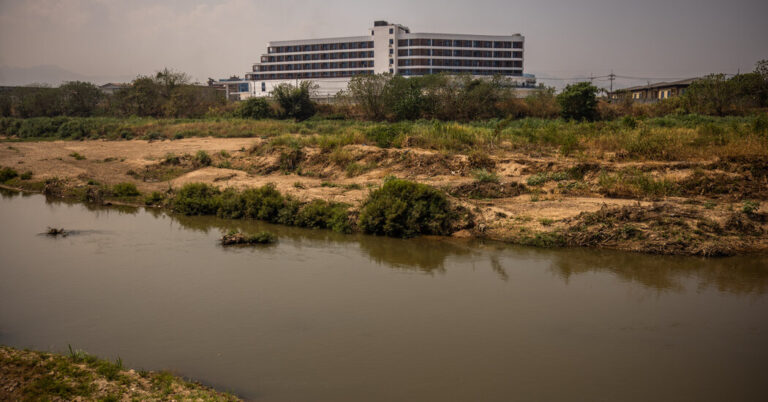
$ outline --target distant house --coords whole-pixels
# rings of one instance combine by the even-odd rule
[[[109,83],[99,86],[99,88],[103,93],[111,95],[118,91],[119,90],[128,86],[128,84],[116,83]]]
[[[676,97],[683,95],[692,82],[699,78],[690,78],[688,79],[671,82],[663,82],[652,84],[638,86],[616,90],[611,96],[612,99],[624,99],[629,98],[635,101],[644,102],[653,102],[665,99]]]

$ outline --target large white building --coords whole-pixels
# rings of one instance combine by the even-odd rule
[[[535,78],[523,72],[524,50],[524,37],[519,34],[494,36],[481,35],[425,33],[411,33],[408,27],[377,20],[368,35],[361,36],[268,42],[267,51],[240,83],[228,82],[227,88],[238,92],[227,91],[229,99],[243,99],[255,96],[267,96],[274,87],[282,83],[296,83],[300,81],[313,81],[317,86],[316,95],[320,97],[332,96],[346,88],[352,77],[362,74],[389,73],[410,76],[438,73],[469,73],[475,76],[502,75],[508,77],[513,84],[522,87],[529,87],[535,84]]]

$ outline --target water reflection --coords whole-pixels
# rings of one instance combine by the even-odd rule
[[[768,292],[768,258],[764,255],[752,255],[736,257],[707,259],[702,258],[646,255],[602,250],[578,249],[553,250],[518,247],[496,242],[439,238],[396,239],[362,235],[347,235],[325,230],[313,230],[276,225],[256,221],[226,220],[213,217],[192,217],[169,214],[157,209],[84,204],[68,200],[45,197],[45,206],[79,205],[96,215],[113,213],[134,215],[145,213],[157,219],[166,219],[184,229],[205,233],[238,230],[252,233],[264,230],[276,233],[282,242],[290,242],[291,247],[309,247],[318,248],[348,246],[349,250],[356,250],[378,265],[399,270],[406,270],[433,275],[449,274],[450,267],[462,262],[469,262],[475,267],[492,271],[502,281],[509,281],[509,269],[524,260],[543,261],[553,275],[568,283],[578,277],[592,273],[607,273],[623,281],[661,292],[682,293],[686,291],[712,289],[731,294],[760,295]],[[0,190],[0,198],[7,199],[26,196],[17,192]],[[258,248],[254,252],[279,252],[274,249]],[[29,207],[35,209],[32,198]],[[88,229],[84,222],[84,227],[71,229]]]
[[[768,265],[764,256],[755,255],[725,258],[708,258],[669,256],[641,255],[630,253],[580,249],[578,250],[563,250],[551,254],[553,273],[567,282],[573,277],[587,273],[608,272],[626,282],[636,283],[659,291],[680,292],[685,290],[685,282],[690,279],[696,280],[698,290],[713,289],[726,293],[763,295],[768,289]]]
[[[581,249],[554,250],[517,247],[497,242],[486,242],[436,238],[396,239],[362,235],[347,235],[321,230],[311,230],[267,224],[260,222],[223,220],[211,217],[189,217],[172,215],[171,218],[185,228],[205,232],[215,229],[220,231],[237,230],[247,231],[269,230],[276,233],[282,239],[289,239],[298,244],[311,244],[315,246],[326,244],[344,244],[357,245],[374,263],[395,269],[413,270],[431,274],[446,274],[448,262],[457,259],[470,259],[479,266],[488,266],[500,280],[508,281],[509,277],[506,266],[510,265],[509,259],[529,258],[549,260],[552,273],[567,283],[574,277],[589,273],[609,273],[624,281],[637,284],[662,292],[680,293],[686,290],[686,280],[695,279],[699,290],[712,288],[723,292],[737,294],[764,294],[768,289],[768,265],[764,256],[754,255],[725,258],[704,258],[648,255],[603,250]]]

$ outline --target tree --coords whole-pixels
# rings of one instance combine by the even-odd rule
[[[103,97],[103,94],[98,87],[91,83],[78,81],[72,81],[64,84],[59,87],[59,92],[61,99],[61,109],[63,113],[68,116],[81,116],[79,117],[91,116],[96,109],[100,101]]]
[[[597,100],[596,95],[599,89],[588,82],[582,82],[568,85],[557,97],[557,101],[561,108],[561,114],[563,118],[571,120],[583,120],[592,121],[597,118]]]
[[[724,74],[713,74],[695,81],[688,87],[685,93],[685,100],[692,112],[703,114],[708,114],[721,115],[725,114],[734,98],[734,88]]]
[[[393,76],[388,83],[386,93],[386,104],[391,107],[392,118],[395,120],[414,120],[420,118],[425,107],[426,100],[422,92],[418,79],[411,79],[400,76]]]
[[[528,106],[530,115],[533,117],[544,118],[555,118],[560,112],[555,93],[555,88],[541,85],[541,86],[525,98],[525,102]]]
[[[175,71],[167,68],[157,72],[155,76],[155,82],[162,87],[162,95],[169,100],[174,90],[178,87],[189,84],[191,78],[185,73]]]
[[[387,111],[385,97],[388,85],[391,78],[391,74],[376,74],[374,75],[360,75],[353,77],[348,85],[349,94],[362,110],[364,117],[373,120],[383,120],[386,116]]]
[[[271,93],[282,109],[284,117],[294,118],[300,121],[308,118],[314,115],[316,111],[314,103],[311,100],[311,94],[314,88],[311,81],[303,81],[296,86],[289,84],[281,84],[275,87]]]

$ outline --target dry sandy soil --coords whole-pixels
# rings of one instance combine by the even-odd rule
[[[600,160],[580,160],[556,155],[539,157],[513,153],[498,153],[478,162],[466,156],[413,148],[389,149],[357,145],[346,146],[342,152],[328,153],[316,148],[304,148],[289,167],[280,159],[287,149],[271,147],[258,138],[190,138],[171,141],[101,141],[7,142],[0,144],[0,166],[12,167],[20,172],[31,171],[36,181],[58,176],[72,186],[86,185],[90,181],[110,185],[122,182],[134,182],[142,193],[174,189],[191,182],[210,183],[220,187],[251,187],[273,182],[280,191],[304,200],[321,199],[346,203],[358,208],[371,187],[380,185],[384,178],[391,175],[424,183],[446,190],[455,204],[465,206],[473,214],[473,222],[454,236],[474,236],[518,243],[548,246],[559,245],[600,247],[669,254],[724,255],[768,250],[766,214],[758,211],[742,213],[744,200],[765,200],[768,194],[767,159],[735,161],[637,162],[613,161],[610,155]],[[620,186],[608,189],[600,181],[601,175],[624,171],[628,167],[654,178],[672,181],[680,187],[676,197],[637,193]],[[480,183],[472,175],[472,170],[481,167],[496,173],[499,183]],[[212,166],[195,166],[194,154],[202,149],[212,156]],[[558,175],[540,185],[529,185],[528,179],[534,175]],[[166,159],[169,153],[179,157],[176,161]],[[73,153],[81,155],[86,159],[76,159]]]

